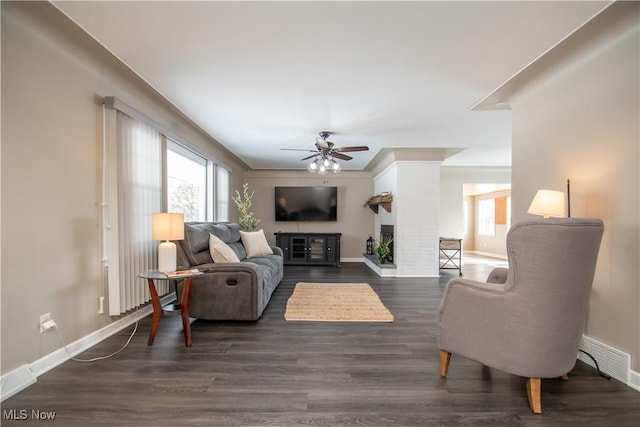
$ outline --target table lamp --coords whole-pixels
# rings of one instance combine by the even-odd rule
[[[564,192],[553,190],[542,189],[538,190],[527,212],[531,214],[540,215],[544,218],[555,217],[566,217],[566,201]]]
[[[180,240],[184,239],[184,215],[181,213],[154,213],[152,218],[153,236],[153,240],[163,240],[158,249],[158,270],[161,272],[172,272],[176,270],[177,266],[177,249],[175,243],[170,240]]]

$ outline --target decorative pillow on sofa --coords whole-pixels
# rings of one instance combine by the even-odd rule
[[[267,241],[262,229],[255,232],[250,232],[240,231],[241,240],[245,248],[247,254],[247,258],[270,254],[273,254],[273,252]]]
[[[212,258],[215,263],[240,262],[238,257],[231,247],[226,244],[220,239],[216,236],[210,233],[209,242],[209,250]]]

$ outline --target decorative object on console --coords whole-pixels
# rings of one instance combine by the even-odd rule
[[[239,211],[239,220],[238,222],[243,231],[251,231],[255,229],[261,221],[253,216],[255,215],[250,211],[252,204],[252,199],[256,191],[249,192],[248,182],[243,185],[243,192],[241,195],[236,188],[236,192],[232,199],[236,205]]]
[[[371,236],[367,239],[366,244],[366,254],[369,255],[373,255],[374,241],[375,243],[374,239]]]
[[[554,217],[561,218],[566,217],[566,204],[565,195],[563,192],[554,190],[540,189],[537,192],[527,212],[531,214],[540,215],[544,218]]]
[[[320,138],[316,138],[315,146],[316,150],[294,149],[283,148],[282,150],[295,151],[305,151],[315,153],[300,160],[305,161],[313,158],[313,161],[307,166],[307,170],[312,173],[326,174],[330,171],[337,173],[341,171],[341,166],[335,159],[339,159],[347,161],[353,158],[342,153],[347,152],[366,151],[370,149],[367,146],[335,147],[333,142],[326,140],[333,133],[326,131],[319,132]]]
[[[177,252],[175,243],[170,240],[180,240],[184,239],[184,215],[181,213],[154,213],[152,217],[152,238],[155,240],[163,240],[158,249],[158,271],[165,273],[175,271],[177,266]]]

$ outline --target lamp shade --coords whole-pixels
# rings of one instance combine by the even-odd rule
[[[154,213],[152,219],[152,225],[153,227],[152,236],[154,240],[180,240],[184,239],[184,214],[180,213]]]
[[[531,214],[541,215],[545,218],[554,217],[566,217],[566,200],[564,192],[553,190],[542,189],[538,190],[527,212]]]
[[[152,236],[154,240],[163,240],[158,249],[158,270],[165,273],[175,271],[177,267],[177,249],[175,243],[169,240],[180,240],[184,239],[184,215],[181,213],[154,213],[152,219]]]

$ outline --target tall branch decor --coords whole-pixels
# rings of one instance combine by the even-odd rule
[[[251,231],[255,229],[262,220],[257,219],[251,211],[252,201],[255,191],[249,191],[248,183],[244,183],[242,188],[243,190],[242,195],[236,188],[235,195],[232,199],[239,211],[239,220],[238,222],[242,230],[247,231]]]

